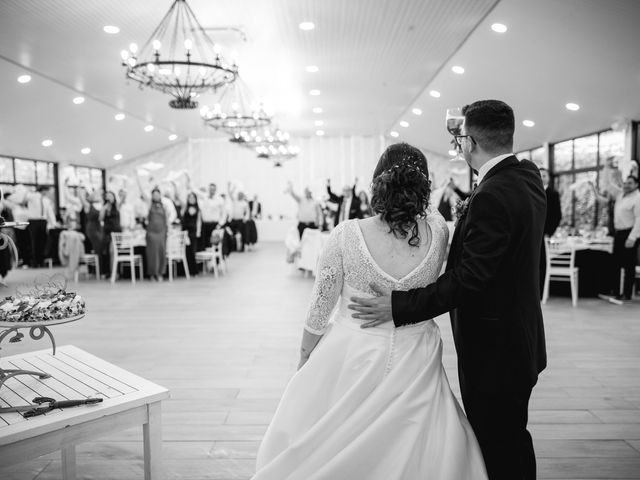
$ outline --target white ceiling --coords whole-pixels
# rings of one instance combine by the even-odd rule
[[[188,0],[204,27],[238,27],[246,33],[247,41],[232,31],[211,30],[211,36],[222,45],[226,54],[237,51],[242,76],[256,94],[276,110],[279,125],[297,136],[314,135],[314,119],[324,119],[326,135],[378,135],[394,129],[403,133],[400,138],[441,154],[449,149],[444,124],[444,109],[482,98],[501,98],[512,104],[519,120],[529,118],[537,122],[533,129],[518,126],[517,149],[604,128],[619,118],[640,119],[640,27],[640,1],[630,0],[314,0]],[[0,121],[0,154],[104,166],[114,165],[113,155],[120,152],[126,160],[169,145],[168,134],[179,134],[176,141],[218,135],[203,125],[197,111],[179,111],[168,108],[169,97],[154,91],[140,89],[125,80],[118,53],[131,42],[143,44],[171,5],[172,0],[1,0],[0,5],[0,101],[4,108]],[[510,27],[501,37],[488,27],[497,20]],[[102,32],[103,25],[117,25],[122,31],[116,36]],[[563,105],[572,100],[583,106],[579,112],[568,112]],[[300,31],[298,23],[307,20],[315,22],[316,30]],[[24,72],[33,75],[31,83],[20,85],[15,79]],[[466,73],[460,77],[449,71],[452,64],[464,65]],[[82,93],[86,103],[75,106],[70,99]],[[305,73],[305,65],[318,65],[319,73]],[[415,106],[425,111],[419,118],[408,112]],[[433,88],[443,93],[437,100],[427,94]],[[124,111],[128,118],[116,123],[113,116]],[[405,130],[396,123],[405,118],[412,125]],[[55,142],[47,149],[39,144],[47,137]],[[325,109],[321,116],[310,112],[315,105]],[[201,104],[212,103],[212,95],[200,97]],[[309,89],[320,89],[320,97],[309,96]],[[145,134],[144,125],[153,124],[156,130]],[[86,145],[93,150],[88,156],[79,153]]]

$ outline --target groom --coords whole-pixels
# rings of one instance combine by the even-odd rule
[[[391,320],[398,327],[427,320],[449,311],[458,359],[459,380],[465,411],[479,442],[490,480],[535,480],[536,470],[535,457],[531,435],[527,430],[528,404],[532,389],[546,364],[545,340],[539,293],[540,257],[546,208],[546,198],[538,169],[528,160],[519,161],[513,154],[514,115],[510,106],[498,100],[483,100],[464,107],[463,112],[465,119],[461,134],[456,136],[456,141],[470,167],[478,174],[477,187],[461,211],[453,237],[445,273],[434,283],[426,287],[405,292],[397,291],[371,299],[353,298],[353,317],[365,320],[362,327],[366,329]]]

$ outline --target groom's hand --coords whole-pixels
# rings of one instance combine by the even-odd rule
[[[348,308],[357,312],[351,315],[354,318],[360,319],[365,321],[360,328],[367,328],[374,327],[393,320],[392,315],[391,295],[387,294],[381,289],[374,284],[369,284],[370,288],[379,296],[374,298],[369,298],[351,297],[352,304],[350,304]]]

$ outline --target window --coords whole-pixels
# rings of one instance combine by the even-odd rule
[[[56,179],[57,171],[57,165],[52,162],[10,157],[8,156],[0,156],[0,186],[5,194],[14,192],[16,185],[21,184],[29,191],[35,191],[37,187],[44,186],[49,187],[49,194],[56,209],[58,204],[57,199],[57,183]]]
[[[553,145],[553,153],[552,158],[554,178],[556,188],[560,194],[562,217],[561,225],[587,230],[607,225],[608,215],[607,205],[597,199],[593,190],[594,186],[603,186],[600,171],[605,164],[606,158],[610,156],[621,158],[624,152],[625,137],[624,133],[610,130],[565,141]]]
[[[530,160],[534,163],[540,168],[548,168],[548,164],[546,156],[544,147],[539,147],[534,149],[521,151],[514,154],[520,159],[526,159]]]

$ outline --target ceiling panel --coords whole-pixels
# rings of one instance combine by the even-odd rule
[[[297,135],[313,135],[315,119],[322,118],[327,135],[378,134],[417,97],[425,84],[495,5],[497,0],[349,0],[270,0],[193,0],[189,2],[200,21],[225,48],[224,54],[237,50],[242,78],[276,111],[279,125]],[[126,159],[167,145],[169,131],[184,137],[198,138],[217,134],[202,124],[197,111],[176,111],[167,107],[168,97],[155,91],[141,90],[125,80],[118,53],[131,42],[143,44],[171,5],[169,0],[85,0],[77,3],[66,0],[2,0],[0,8],[0,68],[5,87],[0,98],[13,120],[0,119],[4,154],[19,150],[24,156],[76,158],[77,144],[90,144],[95,152],[90,161],[109,166],[113,153],[122,153]],[[14,77],[22,72],[15,65],[23,66],[35,79],[28,85],[18,85]],[[54,135],[59,151],[41,149],[38,139]],[[69,100],[80,91],[87,97],[81,114]],[[298,23],[305,20],[313,21],[317,28],[310,32],[300,31]],[[122,31],[117,35],[108,35],[101,30],[105,24],[117,25]],[[123,110],[128,119],[116,126],[112,116]],[[157,126],[152,136],[141,131],[146,122]],[[321,70],[313,75],[304,71],[305,65],[315,64]],[[310,113],[313,106],[321,106],[325,112],[320,116]],[[52,112],[41,116],[30,113],[35,108]],[[213,96],[207,94],[200,99],[202,104],[213,102]],[[320,89],[320,97],[309,97],[309,89]],[[243,32],[247,39],[231,30],[220,30],[230,26]]]

